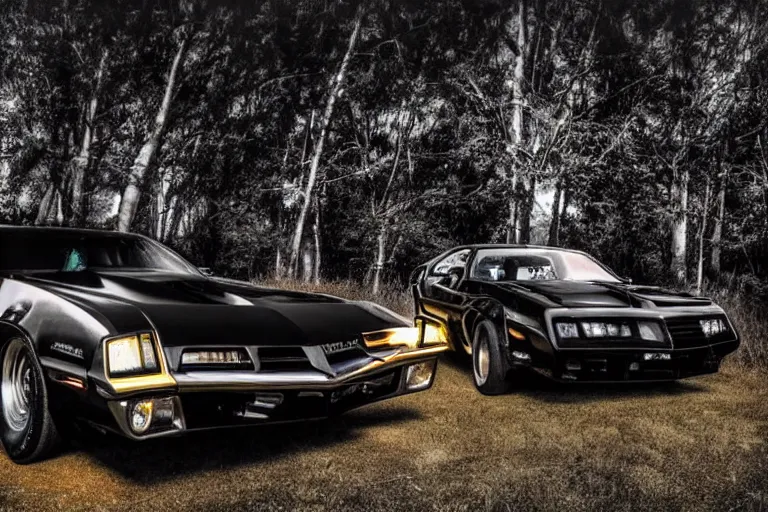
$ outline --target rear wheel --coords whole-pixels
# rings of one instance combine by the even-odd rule
[[[33,352],[32,348],[28,342],[20,338],[13,338],[0,351],[0,440],[7,454],[14,462],[22,464],[30,463],[44,458],[58,445],[59,437],[48,408],[48,397],[42,369]]]
[[[472,353],[473,379],[478,390],[484,395],[496,395],[505,393],[508,389],[505,365],[499,345],[499,337],[496,327],[488,320],[481,320],[475,328],[473,339]]]

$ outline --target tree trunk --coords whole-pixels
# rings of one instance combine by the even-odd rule
[[[561,176],[557,181],[553,201],[548,239],[548,245],[555,247],[559,245],[560,217],[560,211],[562,196],[563,177]]]
[[[70,215],[69,224],[77,227],[82,224],[84,216],[83,195],[85,176],[90,160],[90,151],[94,136],[95,129],[94,125],[108,56],[110,50],[104,49],[95,78],[95,84],[86,113],[82,141],[79,154],[72,160],[71,171],[72,182],[71,186]]]
[[[375,296],[379,293],[380,287],[381,277],[385,261],[386,247],[388,235],[387,223],[383,220],[377,238],[377,255],[374,270],[372,291]]]
[[[712,239],[711,266],[712,271],[715,275],[719,275],[721,271],[721,249],[725,210],[725,201],[727,186],[728,174],[727,170],[721,173],[721,181],[717,199],[718,205],[718,213],[715,220]]]
[[[275,265],[275,269],[274,271],[275,275],[275,279],[278,281],[282,280],[282,251],[280,246],[278,246],[276,252]]]
[[[558,225],[559,230],[558,233],[558,243],[560,240],[560,235],[568,217],[568,208],[570,204],[571,198],[571,190],[569,184],[569,180],[567,176],[563,178],[562,187],[562,204],[560,212],[560,219]]]
[[[704,244],[707,226],[707,222],[710,199],[711,191],[711,185],[709,177],[707,177],[705,191],[705,196],[703,208],[701,225],[699,235],[698,259],[697,270],[697,294],[701,295],[703,286],[704,266]]]
[[[672,255],[671,270],[674,277],[681,284],[687,283],[687,225],[688,191],[689,173],[687,169],[675,173],[672,184],[671,193],[672,208],[673,208],[671,251]]]
[[[154,158],[158,149],[162,143],[163,136],[168,122],[168,118],[178,75],[187,51],[188,43],[188,38],[184,38],[181,43],[175,56],[168,78],[162,103],[156,117],[154,127],[135,160],[130,172],[127,185],[123,193],[118,214],[117,230],[124,232],[129,231],[137,210],[141,189],[146,173]]]
[[[523,190],[523,196],[521,199],[521,205],[519,217],[520,219],[520,224],[519,235],[517,243],[527,244],[530,243],[531,237],[531,220],[535,199],[536,181],[534,176],[529,179],[524,181]],[[527,182],[527,187],[525,184]]]
[[[313,254],[312,245],[308,239],[306,239],[303,244],[302,251],[302,278],[303,282],[308,283],[312,281],[312,276],[314,268],[313,259]]]
[[[511,194],[508,199],[510,215],[507,236],[507,243],[520,243],[519,217],[523,209],[518,206],[519,198],[517,190],[518,173],[514,171],[520,166],[520,148],[523,138],[524,93],[523,95],[526,39],[526,7],[525,0],[519,0],[517,18],[517,50],[513,78],[513,91],[512,120],[510,130],[510,136],[514,159],[513,169],[508,177],[511,184]]]
[[[173,241],[178,232],[180,221],[183,215],[183,209],[179,195],[174,195],[172,198],[168,213],[170,221],[164,235],[163,242],[167,243]]]
[[[321,125],[321,131],[317,143],[314,148],[312,161],[307,182],[304,191],[304,201],[296,224],[292,240],[289,270],[294,277],[296,273],[296,268],[303,235],[305,222],[311,205],[321,157],[333,114],[336,100],[340,90],[344,82],[348,66],[355,48],[360,30],[363,14],[363,9],[359,8],[352,33],[350,37],[347,50],[342,60],[338,73],[332,78],[328,97]]]
[[[35,220],[35,225],[41,225],[46,224],[49,214],[53,200],[55,188],[53,184],[49,183],[39,206],[38,213]]]
[[[321,221],[320,202],[316,196],[314,208],[315,211],[313,227],[314,257],[314,262],[313,275],[315,284],[320,284],[321,258]]]

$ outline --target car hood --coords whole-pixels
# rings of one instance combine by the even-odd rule
[[[495,283],[498,287],[507,291],[523,289],[564,307],[662,307],[685,306],[707,306],[712,304],[711,300],[701,297],[695,297],[687,293],[677,292],[657,287],[631,285],[623,283],[611,283],[556,280],[534,280],[509,283]]]
[[[139,310],[157,331],[164,346],[214,345],[311,345],[354,338],[365,332],[410,325],[404,319],[389,311],[369,303],[348,301],[326,295],[297,292],[254,286],[243,282],[199,276],[151,272],[85,272],[36,274],[27,278],[29,282],[96,312],[110,321],[118,332],[126,332],[128,325],[125,319]]]

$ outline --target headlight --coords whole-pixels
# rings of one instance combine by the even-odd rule
[[[252,362],[246,351],[242,349],[230,349],[218,350],[207,349],[203,350],[185,350],[182,355],[181,365],[186,368],[192,367],[222,369],[237,368],[252,368]]]
[[[664,334],[660,324],[654,321],[639,321],[638,326],[640,337],[644,340],[663,342],[664,340]]]
[[[724,321],[720,319],[709,319],[707,320],[700,320],[700,324],[703,332],[706,337],[711,337],[723,333],[727,331],[727,327]]]
[[[662,324],[658,321],[650,320],[588,321],[555,321],[554,326],[557,336],[560,340],[577,339],[641,339],[647,341],[665,342],[665,336]]]
[[[579,338],[578,328],[575,323],[557,323],[556,327],[560,338]]]
[[[115,377],[155,373],[160,371],[156,349],[150,333],[143,333],[134,335],[112,339],[106,341],[107,366],[110,376]]]
[[[581,325],[586,337],[590,338],[611,337],[616,338],[614,337],[628,338],[632,336],[631,330],[629,325],[625,323],[588,322],[583,322]]]

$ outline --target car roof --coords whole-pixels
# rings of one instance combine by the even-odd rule
[[[0,224],[0,233],[24,233],[31,234],[35,233],[44,234],[60,234],[81,235],[86,236],[91,235],[137,238],[147,238],[142,235],[135,233],[122,232],[100,229],[76,228],[52,226],[30,226],[8,225]]]
[[[539,245],[521,244],[496,244],[488,243],[486,244],[468,244],[454,247],[444,253],[445,254],[459,250],[470,249],[474,249],[478,250],[483,249],[526,249],[545,250],[565,252],[584,254],[588,254],[578,250],[559,247]]]

